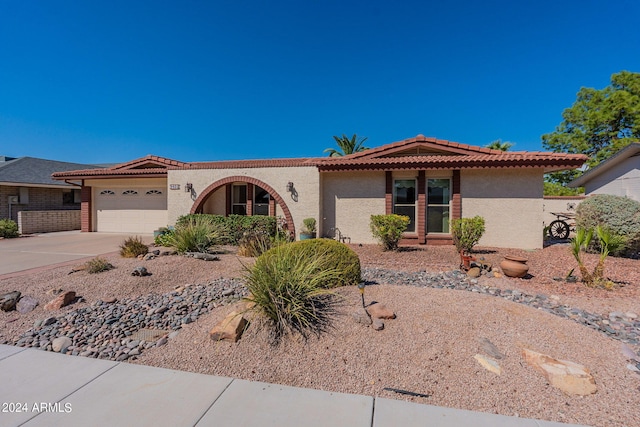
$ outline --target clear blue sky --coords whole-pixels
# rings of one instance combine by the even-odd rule
[[[514,150],[542,150],[540,135],[553,131],[560,122],[563,109],[571,106],[580,87],[605,88],[612,74],[624,70],[640,72],[640,4],[637,0],[523,1],[413,1],[351,0],[71,1],[0,0],[0,155],[29,156],[84,163],[121,162],[151,154],[187,161],[262,158],[324,156],[323,149],[335,146],[332,135],[355,134],[368,137],[367,145],[373,147],[422,134],[473,145],[485,145],[496,139],[515,142]]]

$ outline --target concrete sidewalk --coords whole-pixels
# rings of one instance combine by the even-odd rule
[[[51,426],[55,425],[76,426],[234,426],[287,427],[291,426],[408,427],[416,426],[459,427],[472,425],[476,427],[537,427],[569,426],[565,424],[424,405],[375,397],[329,392],[241,380],[75,356],[71,356],[39,350],[0,345],[0,426]]]
[[[117,251],[120,244],[132,234],[106,233],[83,233],[77,231],[41,234],[13,239],[0,239],[0,278],[6,278],[9,274],[16,275],[15,273],[45,266],[58,265],[80,261],[100,255]],[[154,240],[152,235],[142,235],[141,237],[145,243],[150,243]]]

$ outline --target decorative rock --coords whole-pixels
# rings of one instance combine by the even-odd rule
[[[485,338],[480,338],[479,341],[482,349],[490,356],[496,359],[503,359],[505,356],[499,350],[492,342]]]
[[[496,271],[493,272],[493,277],[496,278],[501,278],[502,276],[503,275]]]
[[[35,309],[35,307],[39,304],[37,300],[35,298],[28,296],[24,296],[17,302],[16,307],[17,311],[23,314],[30,312]]]
[[[372,320],[367,311],[362,307],[358,307],[352,314],[352,316],[356,322],[362,324],[366,326],[368,326],[372,324]]]
[[[396,317],[395,313],[389,309],[383,304],[375,302],[367,307],[367,311],[371,316],[372,318],[385,319],[395,319]]]
[[[170,339],[173,339],[179,335],[180,331],[174,331],[172,332],[168,335],[169,340]]]
[[[147,261],[156,258],[156,257],[157,256],[152,253],[146,253],[148,254],[144,255],[143,260]]]
[[[475,278],[480,277],[481,273],[481,269],[478,267],[472,267],[468,270],[467,275],[468,277]]]
[[[150,275],[150,274],[145,267],[141,266],[137,266],[139,267],[135,267],[131,274],[133,276],[143,277],[146,276]]]
[[[237,342],[241,337],[249,322],[239,313],[232,311],[226,318],[212,329],[209,333],[210,338],[215,341],[228,341]]]
[[[168,340],[167,337],[162,337],[162,338],[158,340],[155,344],[156,347],[160,347],[166,344],[167,344]]]
[[[68,347],[72,345],[72,340],[65,336],[60,336],[62,337],[55,338],[52,342],[52,348],[54,352],[65,353]]]
[[[109,297],[104,299],[103,298],[103,302],[108,304],[112,304],[118,301],[116,297]]]
[[[637,355],[630,347],[623,343],[621,346],[621,349],[623,354],[628,360],[632,360],[638,362],[640,362],[640,356]]]
[[[372,322],[372,328],[377,331],[383,330],[384,328],[384,323],[381,319],[377,318],[374,318]]]
[[[527,349],[523,349],[523,356],[528,363],[537,370],[544,375],[551,385],[570,395],[587,395],[595,393],[597,389],[595,381],[586,367],[570,361],[558,360],[546,355]]]
[[[494,373],[498,375],[501,375],[502,370],[498,362],[494,359],[477,353],[474,357],[480,365],[489,371]]]
[[[57,322],[57,319],[54,317],[51,317],[44,319],[41,324],[41,326],[47,326],[52,325],[52,324]]]
[[[203,260],[208,261],[215,261],[220,259],[216,256],[211,254],[198,252],[185,252],[185,256]]]
[[[73,291],[68,291],[61,294],[56,298],[45,305],[44,310],[57,310],[63,307],[68,305],[75,300],[77,294]]]
[[[21,296],[21,292],[17,291],[13,291],[0,296],[0,309],[6,312],[16,309],[16,305]]]

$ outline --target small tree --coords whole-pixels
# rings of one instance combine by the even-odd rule
[[[399,242],[403,233],[407,228],[410,222],[410,218],[407,216],[392,214],[387,215],[371,215],[370,222],[370,226],[373,236],[380,241],[385,251],[390,250],[397,250]]]
[[[473,246],[477,244],[485,231],[485,219],[479,215],[472,218],[461,218],[453,220],[451,226],[454,244],[458,252],[463,253],[468,253],[472,250]]]

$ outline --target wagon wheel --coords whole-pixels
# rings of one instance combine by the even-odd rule
[[[561,220],[556,220],[550,223],[549,229],[549,233],[550,237],[557,239],[566,239],[569,237],[570,231],[569,225],[565,221]]]

